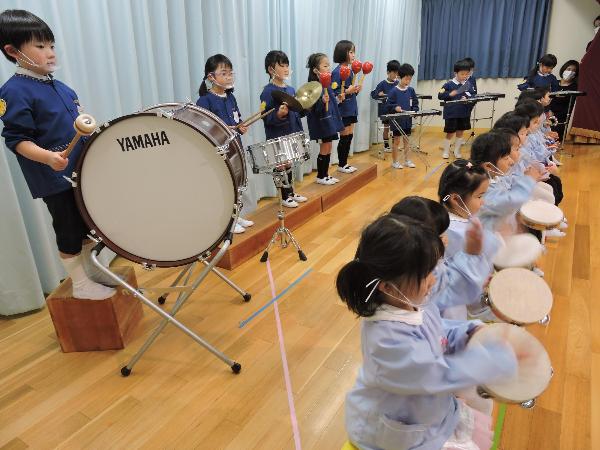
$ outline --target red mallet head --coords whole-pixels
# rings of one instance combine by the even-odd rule
[[[319,80],[323,88],[328,88],[331,84],[331,72],[322,72],[320,73],[319,74]]]
[[[340,77],[342,80],[346,80],[350,75],[351,71],[349,67],[346,65],[342,65],[340,68]]]
[[[365,75],[370,73],[373,69],[373,63],[367,61],[362,64],[362,71]]]
[[[351,65],[352,72],[355,74],[358,74],[362,69],[362,63],[358,60],[354,60]]]

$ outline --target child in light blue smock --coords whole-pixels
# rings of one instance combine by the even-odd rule
[[[428,300],[428,292],[436,281],[432,272],[443,252],[443,245],[439,237],[430,228],[411,218],[390,214],[377,219],[363,231],[354,260],[346,264],[338,274],[336,284],[338,293],[349,309],[361,317],[361,334],[363,362],[355,384],[346,397],[346,429],[353,444],[363,450],[399,449],[412,450],[436,450],[464,445],[468,448],[489,448],[491,444],[490,417],[468,407],[454,395],[455,391],[515,376],[517,360],[513,351],[506,343],[498,341],[466,346],[471,335],[481,326],[481,322],[454,321],[442,319],[436,306]]]
[[[391,213],[411,217],[430,227],[439,236],[446,247],[444,257],[440,259],[434,271],[436,282],[430,292],[431,301],[439,308],[443,318],[467,320],[466,304],[479,303],[483,288],[490,275],[489,253],[494,253],[497,248],[496,239],[487,232],[485,236],[480,224],[476,221],[469,226],[465,228],[465,233],[460,235],[461,244],[455,236],[455,230],[448,229],[452,223],[448,212],[442,204],[427,198],[416,196],[410,196],[403,199],[391,208]],[[450,241],[455,248],[448,252]],[[484,173],[482,180],[488,182],[487,177]]]

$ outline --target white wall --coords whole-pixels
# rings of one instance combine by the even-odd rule
[[[570,59],[580,60],[584,53],[586,45],[593,37],[593,19],[600,14],[600,5],[594,0],[553,0],[549,26],[547,52],[557,55],[558,65],[554,72],[558,78],[558,71],[564,62]],[[502,78],[493,79],[477,79],[479,93],[489,92],[506,94],[506,98],[499,100],[496,104],[495,118],[513,109],[515,98],[519,93],[516,86],[522,79]],[[417,82],[416,93],[433,95],[434,100],[426,100],[424,106],[428,109],[432,108],[441,109],[437,96],[439,90],[446,80],[426,80]],[[491,110],[491,102],[482,102],[477,107],[477,117],[489,117]],[[428,125],[433,126],[444,126],[441,117],[436,117]],[[477,127],[485,128],[489,126],[489,120],[478,122]]]

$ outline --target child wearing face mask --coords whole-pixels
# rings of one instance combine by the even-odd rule
[[[345,128],[340,133],[340,138],[337,149],[338,155],[338,171],[344,173],[351,173],[356,172],[357,168],[348,164],[348,157],[352,143],[354,127],[358,120],[358,113],[357,96],[363,87],[359,84],[352,84],[352,78],[345,79],[345,86],[344,93],[341,92],[342,82],[340,71],[342,65],[350,66],[355,58],[356,49],[354,44],[348,40],[341,40],[335,45],[333,56],[334,62],[338,64],[332,73],[332,88],[339,101],[339,110]]]
[[[346,427],[350,441],[359,448],[368,450],[393,449],[424,449],[489,448],[491,444],[491,417],[473,409],[457,398],[454,392],[516,375],[517,358],[512,349],[501,340],[465,347],[470,337],[482,323],[441,319],[438,308],[428,300],[428,292],[435,282],[432,272],[443,253],[443,244],[433,230],[419,222],[407,217],[388,214],[374,221],[362,232],[355,259],[344,266],[337,275],[336,284],[338,294],[349,309],[361,318],[362,363],[355,384],[346,397],[345,409]]]
[[[474,141],[471,148],[471,159],[476,166],[481,166],[487,173],[490,180],[489,188],[483,197],[484,201],[479,211],[479,217],[484,227],[489,230],[512,233],[516,231],[516,221],[515,216],[523,204],[530,199],[536,183],[541,176],[541,171],[537,165],[531,165],[524,170],[524,176],[512,180],[506,176],[515,163],[510,157],[511,149],[511,139],[509,135],[495,130],[478,136]]]
[[[0,15],[0,47],[5,57],[17,65],[15,74],[0,87],[0,117],[4,125],[2,132],[7,147],[15,154],[33,198],[42,198],[52,218],[52,223],[60,256],[73,285],[72,296],[79,299],[100,300],[111,297],[115,293],[113,280],[97,269],[90,259],[93,244],[87,237],[89,229],[82,218],[75,202],[73,187],[64,177],[70,177],[83,147],[84,138],[77,143],[68,158],[63,152],[75,134],[73,124],[81,109],[77,94],[69,87],[52,76],[57,67],[53,33],[45,22],[28,11],[20,10],[5,10]]]
[[[270,76],[270,81],[264,88],[259,98],[266,111],[276,108],[274,112],[263,117],[263,121],[266,139],[268,140],[304,131],[300,120],[304,113],[300,113],[290,110],[286,104],[279,102],[272,97],[272,92],[276,90],[284,92],[292,97],[296,94],[294,88],[287,85],[291,72],[287,55],[283,51],[274,50],[267,53],[264,64],[266,73]],[[283,205],[289,208],[296,208],[298,204],[307,201],[306,197],[294,192],[292,172],[288,170],[286,174],[289,187],[281,187],[281,193]]]
[[[550,87],[549,88],[552,93],[558,89],[558,81],[551,71],[557,66],[557,57],[551,54],[546,54],[541,57],[534,68],[529,73],[525,78],[523,83],[517,85],[518,89],[522,91],[540,86]]]
[[[529,158],[525,159],[521,154],[521,148],[528,142],[527,131],[530,120],[513,112],[510,112],[503,115],[494,125],[493,130],[502,133],[508,134],[511,140],[511,148],[510,157],[515,163],[508,175],[511,185],[517,178],[525,176],[524,173],[525,169],[534,162]],[[532,200],[542,200],[555,205],[555,200],[552,187],[548,184],[538,179],[532,193]],[[543,179],[547,178],[547,174],[544,174]]]
[[[320,99],[310,109],[307,116],[307,122],[309,130],[310,139],[319,142],[319,154],[317,158],[317,172],[316,183],[324,185],[332,185],[340,180],[329,175],[330,156],[332,148],[332,142],[338,139],[338,133],[344,129],[344,125],[339,111],[337,99],[332,88],[328,87],[323,90]],[[308,77],[308,81],[319,81],[319,74],[329,74],[331,67],[327,55],[320,53],[315,53],[309,56],[307,63],[307,67],[309,71]]]
[[[552,187],[556,206],[562,201],[563,196],[562,183],[558,173],[558,168],[552,160],[553,150],[546,145],[544,136],[539,130],[542,120],[540,115],[543,109],[540,103],[531,99],[526,99],[518,104],[514,111],[518,114],[526,116],[530,119],[528,130],[528,137],[526,145],[522,146],[522,151],[530,155],[532,160],[536,161],[543,169],[544,176],[542,180]],[[552,232],[549,236],[560,237],[564,234]]]
[[[225,55],[217,54],[208,58],[205,64],[205,74],[199,89],[199,97],[196,103],[197,106],[208,110],[219,117],[223,122],[231,128],[239,127],[237,129],[240,134],[244,134],[249,130],[247,126],[238,126],[242,121],[241,114],[238,107],[236,99],[233,93],[235,76],[231,61]],[[251,226],[255,223],[240,216],[239,216],[233,232],[238,234],[245,232],[246,228]]]
[[[440,189],[450,194],[444,194],[443,198],[449,197],[444,205],[431,199],[415,196],[406,197],[391,208],[391,213],[416,219],[434,230],[446,247],[444,255],[434,270],[436,281],[430,292],[431,300],[440,310],[442,317],[449,319],[467,320],[467,304],[479,304],[483,288],[491,273],[490,262],[498,248],[499,242],[492,233],[483,230],[479,221],[466,215],[459,225],[451,220],[447,206],[450,201],[449,195],[453,197],[452,202],[461,200],[459,190],[470,190],[469,186],[483,184],[481,191],[489,181],[483,170],[476,176],[478,169],[465,160],[456,160],[442,175]],[[468,203],[472,202],[472,195],[481,196],[480,192],[469,194],[462,192]],[[457,173],[466,171],[471,172],[461,176]],[[476,205],[472,205],[474,210],[478,209]]]

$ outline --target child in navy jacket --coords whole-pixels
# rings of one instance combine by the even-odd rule
[[[236,127],[242,122],[241,115],[237,102],[233,94],[234,82],[234,74],[231,61],[225,55],[217,54],[208,58],[205,64],[205,74],[199,90],[199,97],[195,105],[210,111],[216,115],[227,125],[232,128]],[[240,214],[234,228],[234,233],[238,234],[245,232],[245,228],[252,226],[253,222],[244,218]],[[245,126],[240,126],[236,129],[242,134],[246,133],[249,127]],[[211,84],[210,90],[208,87],[207,82]]]
[[[445,123],[444,131],[446,134],[446,138],[444,142],[442,158],[446,159],[449,158],[449,150],[452,138],[456,135],[456,139],[454,145],[454,154],[455,158],[461,158],[460,148],[464,143],[463,134],[464,130],[468,130],[472,127],[470,122],[471,106],[466,103],[452,103],[444,105],[443,116]],[[454,69],[455,77],[445,83],[439,92],[438,99],[444,101],[452,101],[464,99],[468,99],[476,94],[474,87],[468,80],[471,75],[471,65],[466,60],[460,60],[454,64]]]
[[[392,60],[387,63],[387,78],[381,81],[371,93],[372,98],[379,101],[378,106],[378,116],[380,117],[386,113],[385,104],[390,91],[396,86],[398,85],[398,74],[400,67],[400,63],[396,60]],[[389,148],[389,121],[385,119],[381,119],[383,124],[383,128],[384,150],[387,152],[391,151]]]
[[[36,16],[25,10],[6,10],[0,14],[0,47],[5,57],[17,65],[16,73],[0,89],[0,118],[4,124],[2,134],[6,145],[16,156],[33,198],[42,198],[50,213],[58,247],[62,261],[72,281],[73,298],[99,300],[111,297],[116,290],[99,283],[114,284],[114,282],[94,266],[89,257],[93,244],[87,239],[88,229],[76,205],[72,185],[63,177],[71,175],[82,149],[82,141],[77,143],[68,158],[63,152],[75,134],[73,124],[79,113],[80,108],[77,94],[69,87],[52,77],[56,64],[53,33],[46,23]]]
[[[399,84],[392,89],[388,95],[388,100],[385,106],[388,113],[399,113],[405,111],[419,111],[418,99],[415,90],[409,86],[414,74],[414,68],[408,64],[403,64],[399,70]],[[401,169],[404,167],[415,168],[415,164],[410,160],[408,155],[409,147],[408,137],[411,133],[412,125],[412,117],[400,117],[391,122],[394,139],[392,153],[393,159],[392,168]],[[404,163],[402,164],[399,157],[399,145],[401,136],[402,136],[404,151]]]
[[[342,131],[344,127],[338,107],[337,99],[332,88],[324,89],[320,99],[311,108],[308,113],[307,120],[309,131],[310,139],[318,141],[320,146],[319,154],[317,158],[317,173],[316,184],[332,185],[339,181],[337,178],[329,176],[328,172],[330,160],[330,155],[333,141],[338,139],[338,132]],[[322,53],[316,53],[309,56],[307,66],[309,70],[308,81],[319,81],[319,74],[330,72],[330,65],[328,57]]]
[[[290,77],[289,60],[287,56],[284,52],[277,50],[273,50],[268,53],[265,58],[265,71],[270,77],[270,82],[264,88],[260,96],[261,103],[265,105],[265,111],[276,107],[276,111],[263,117],[266,139],[269,140],[304,131],[302,126],[301,119],[303,114],[292,111],[286,105],[276,101],[272,96],[272,92],[276,90],[282,91],[292,96],[296,95],[293,87],[287,85],[286,82]],[[290,187],[282,187],[281,190],[283,205],[290,208],[296,208],[299,202],[306,202],[307,198],[293,191],[293,178],[290,170],[286,174],[288,183]]]

